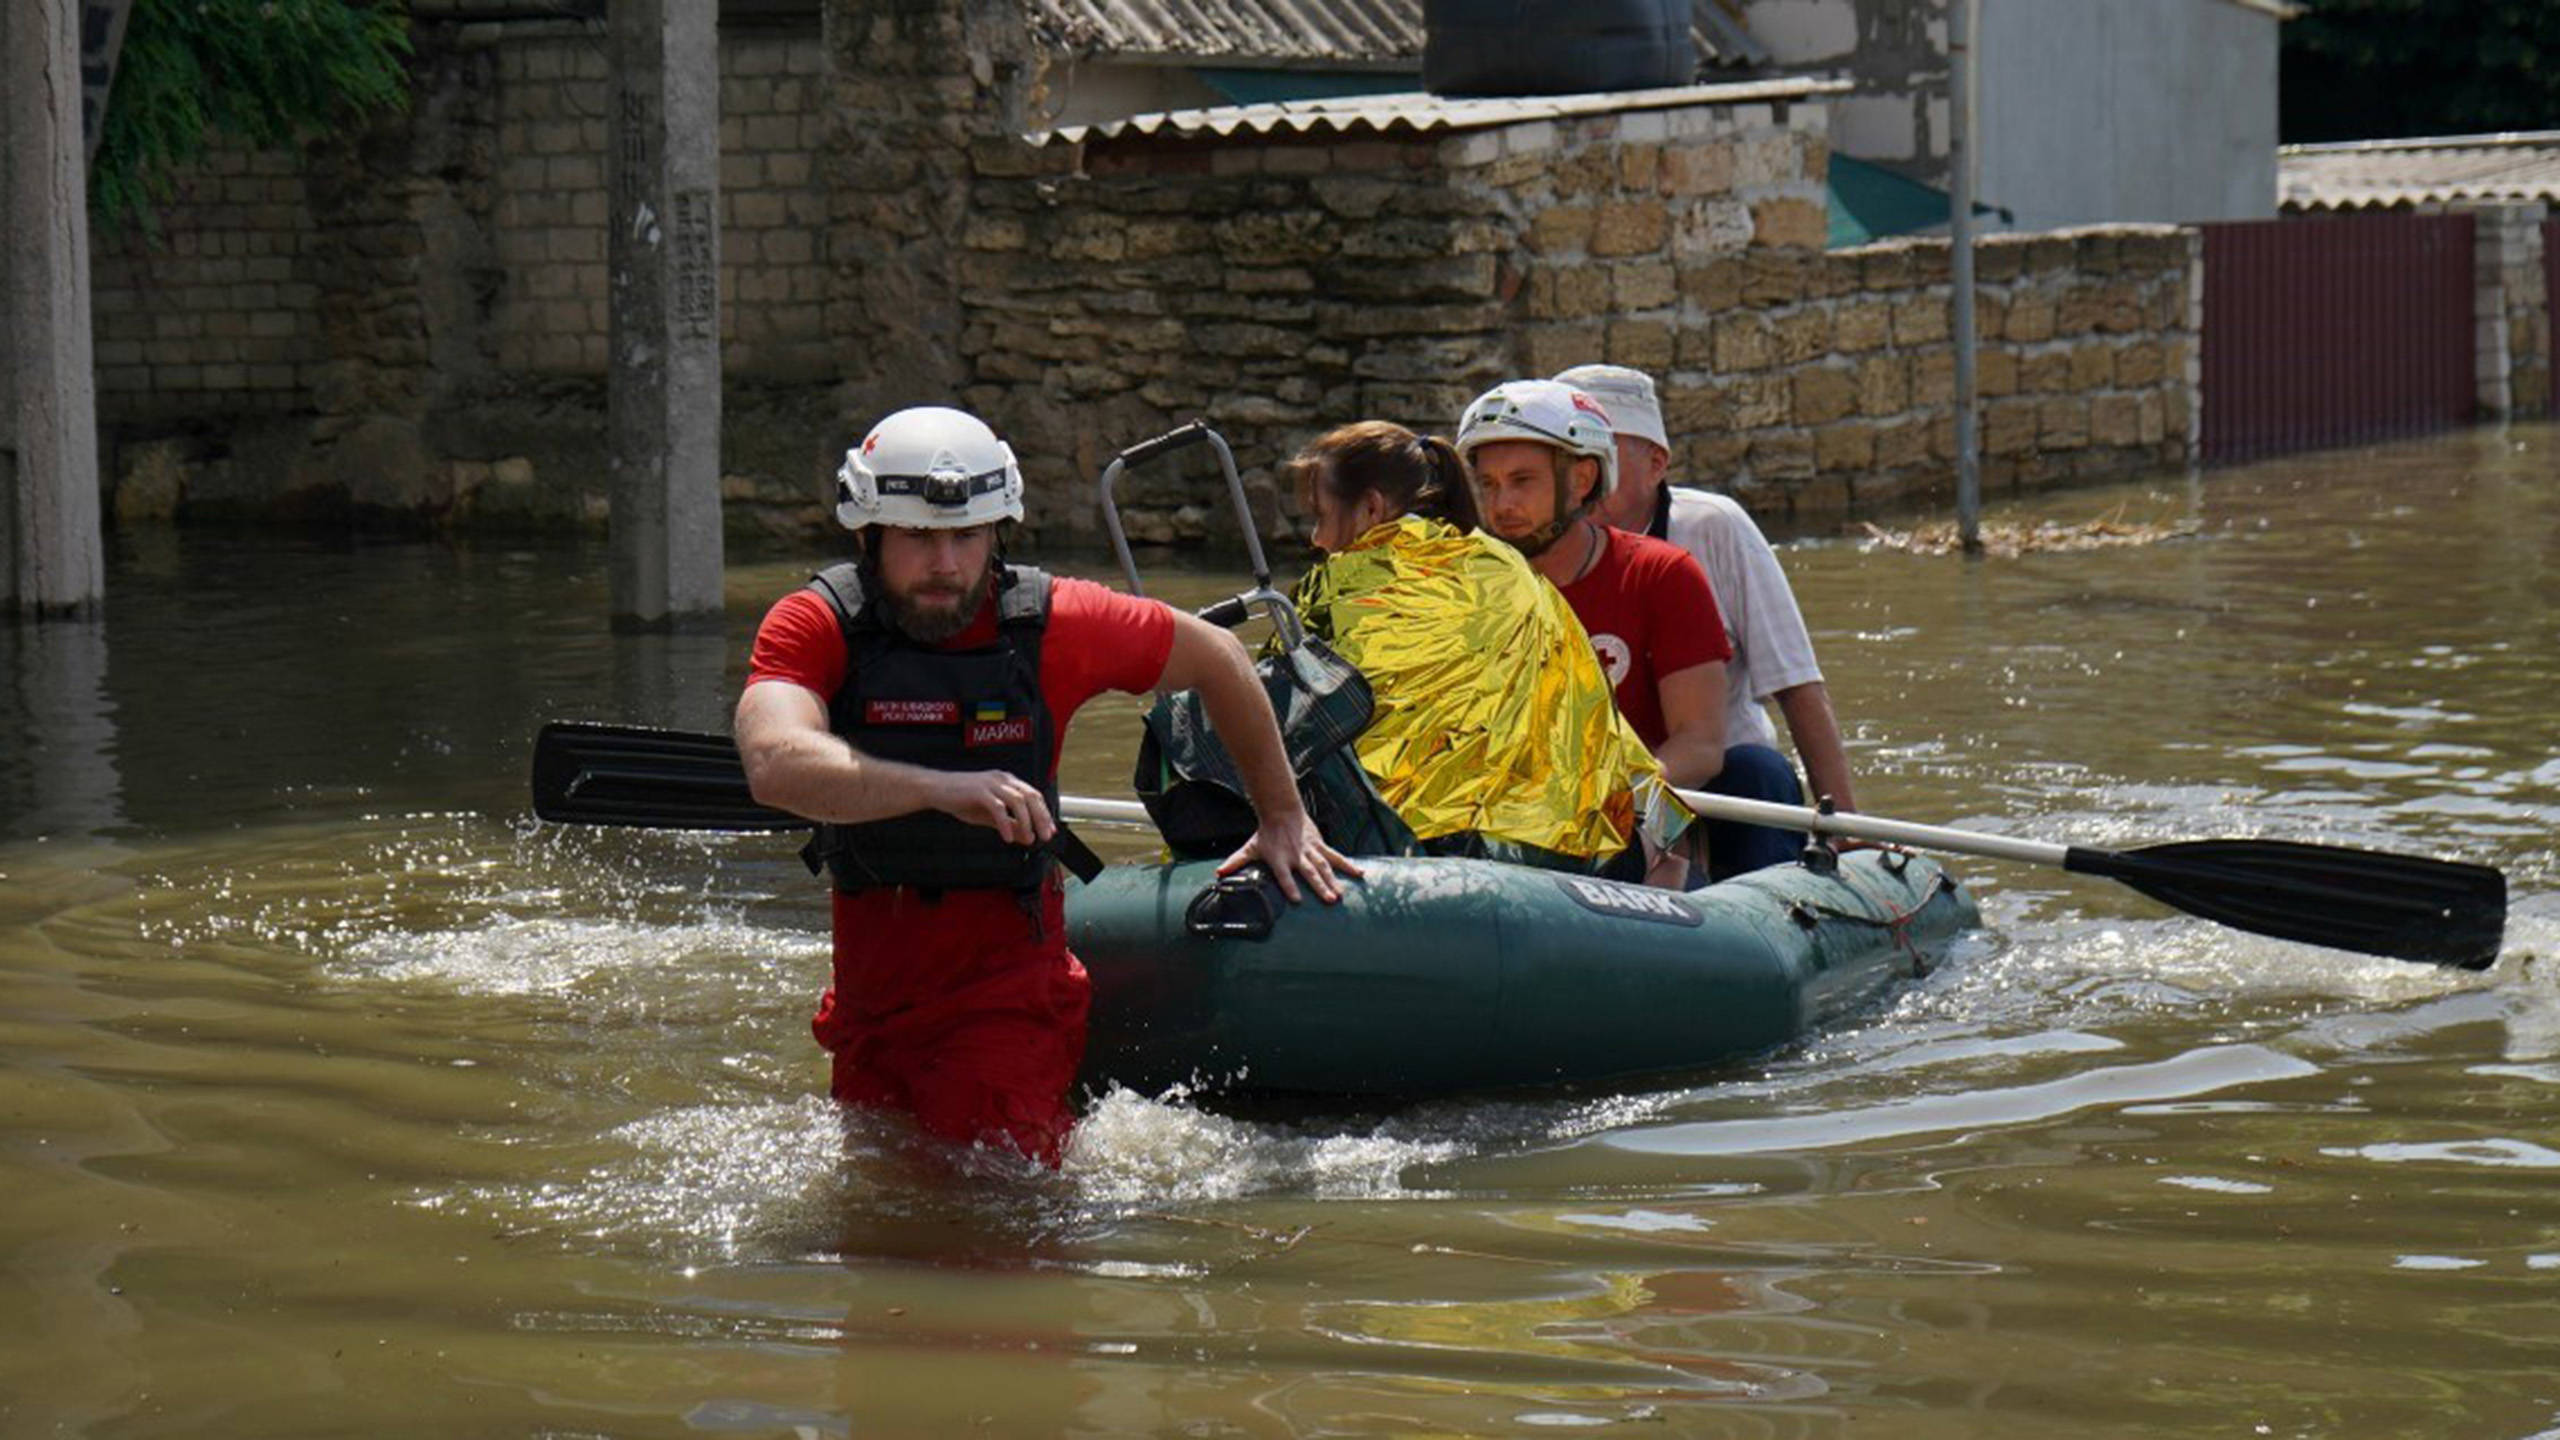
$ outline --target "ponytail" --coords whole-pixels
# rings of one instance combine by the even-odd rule
[[[1314,492],[1320,487],[1337,505],[1356,505],[1366,494],[1378,493],[1397,515],[1414,514],[1470,532],[1480,528],[1480,512],[1467,467],[1447,440],[1434,436],[1427,437],[1390,422],[1372,420],[1341,426],[1312,442],[1295,457],[1288,468],[1289,481],[1305,510],[1313,512]]]
[[[1481,513],[1471,477],[1465,463],[1449,441],[1439,436],[1418,436],[1415,442],[1423,454],[1430,476],[1416,492],[1414,510],[1419,513],[1448,524],[1464,533],[1481,529]]]

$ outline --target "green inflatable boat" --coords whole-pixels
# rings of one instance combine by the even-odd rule
[[[1461,1092],[1622,1084],[1681,1076],[1789,1043],[1931,967],[1979,917],[1974,900],[1941,867],[1920,855],[1870,849],[1845,852],[1827,871],[1792,863],[1684,894],[1477,859],[1364,858],[1365,882],[1347,885],[1340,905],[1288,904],[1267,883],[1218,882],[1212,862],[1113,867],[1067,896],[1070,943],[1093,977],[1094,993],[1085,1079],[1157,1094],[1177,1084],[1210,1095],[1406,1099]]]
[[[1265,878],[1217,877],[1212,860],[1104,867],[1066,893],[1068,939],[1095,982],[1084,1079],[1154,1094],[1182,1085],[1202,1094],[1399,1100],[1459,1092],[1621,1083],[1691,1073],[1791,1042],[1931,967],[1980,916],[1971,897],[1932,860],[1905,850],[1854,849],[1741,876],[1698,892],[1672,892],[1482,859],[1366,857],[1339,905],[1285,902]],[[755,803],[729,736],[554,721],[537,738],[533,782],[536,815],[555,822],[704,830],[791,831],[808,822]]]

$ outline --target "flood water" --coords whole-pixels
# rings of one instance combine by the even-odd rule
[[[2459,856],[2504,867],[2515,897],[2504,959],[2477,976],[2257,939],[2174,914],[2110,883],[1967,861],[1989,923],[1926,982],[1797,1048],[1663,1092],[1440,1104],[1390,1115],[1230,1119],[1174,1097],[1100,1096],[1060,1175],[918,1149],[893,1125],[835,1114],[806,1019],[826,971],[825,900],[781,839],[558,830],[530,821],[524,777],[535,725],[555,716],[722,728],[753,620],[816,556],[733,566],[726,638],[613,637],[599,551],[123,537],[104,623],[0,632],[0,1432],[8,1435],[795,1435],[2560,1436],[2560,729],[2560,432],[2495,431],[2042,499],[2030,515],[2195,522],[2188,539],[1966,563],[1828,541],[1787,550],[1875,814],[2086,844],[2257,834]],[[1137,708],[1094,706],[1071,738],[1068,789],[1124,795]],[[1195,571],[1158,588],[1196,602],[1241,578]]]

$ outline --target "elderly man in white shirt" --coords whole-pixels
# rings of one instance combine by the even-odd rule
[[[1794,768],[1779,750],[1766,702],[1776,702],[1816,794],[1843,810],[1855,809],[1850,770],[1831,702],[1795,598],[1770,545],[1746,512],[1728,496],[1665,483],[1672,456],[1654,384],[1645,373],[1616,365],[1592,364],[1570,368],[1554,378],[1582,389],[1608,410],[1618,444],[1618,484],[1600,506],[1601,519],[1618,528],[1667,539],[1692,554],[1706,571],[1734,652],[1728,667],[1725,765],[1705,788],[1712,792],[1788,804],[1805,803]],[[1714,880],[1793,859],[1804,839],[1800,833],[1725,821],[1704,824]]]

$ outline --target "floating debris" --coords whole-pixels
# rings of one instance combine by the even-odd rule
[[[2047,520],[2030,523],[1985,524],[1979,527],[1980,546],[1985,554],[2006,558],[2031,553],[2080,551],[2155,543],[2192,537],[2201,528],[2198,520],[2127,521],[2120,510],[2106,517],[2073,524]],[[1923,555],[1942,555],[1964,551],[1957,524],[1932,520],[1909,531],[1890,531],[1869,523],[1863,525],[1869,538],[1863,549],[1887,548]]]

